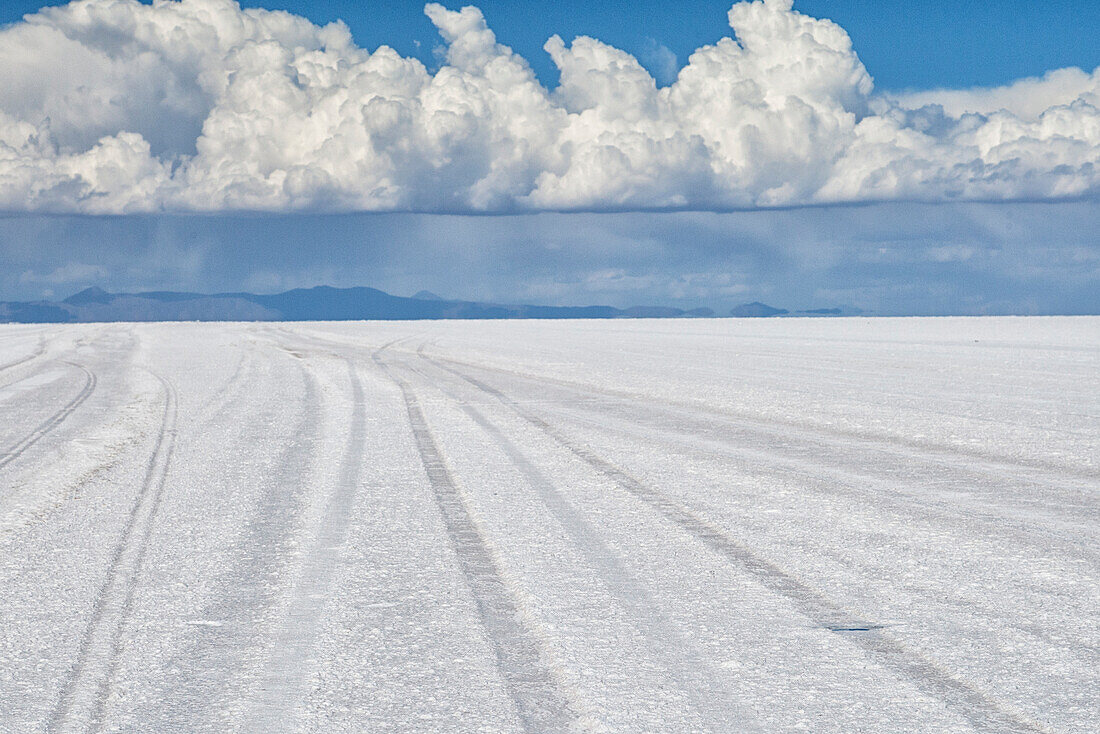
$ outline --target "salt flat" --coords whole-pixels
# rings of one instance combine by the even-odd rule
[[[0,731],[268,732],[272,731],[915,732],[1094,732],[1100,703],[1100,318],[697,320],[0,326]]]

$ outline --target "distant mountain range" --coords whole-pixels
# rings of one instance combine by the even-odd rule
[[[412,297],[395,296],[369,287],[343,288],[319,286],[269,295],[242,293],[203,294],[180,292],[111,293],[96,287],[87,288],[61,301],[0,302],[0,322],[37,323],[59,323],[137,321],[303,321],[462,319],[591,319],[712,317],[716,314],[708,308],[686,310],[666,307],[634,307],[623,309],[607,306],[558,306],[512,305],[445,299],[428,291],[421,291]],[[783,315],[789,312],[758,303],[735,307],[730,315],[741,317]],[[799,314],[840,314],[840,309],[822,309]]]
[[[510,305],[445,299],[424,290],[410,298],[395,296],[373,288],[337,288],[319,286],[271,295],[244,293],[203,294],[176,292],[109,293],[97,287],[88,288],[62,301],[0,302],[0,321],[46,323],[131,321],[279,321],[467,319],[531,319],[709,317],[715,315],[711,309],[686,310],[660,307],[636,307],[621,309],[608,306],[564,307],[529,305]]]
[[[859,309],[823,308],[796,311],[792,313],[786,309],[776,308],[760,302],[752,302],[734,307],[730,312],[731,316],[739,318],[760,318],[778,316],[826,316],[857,315],[863,312]]]

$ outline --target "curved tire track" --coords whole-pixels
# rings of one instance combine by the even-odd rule
[[[177,415],[177,400],[174,385],[158,375],[154,375],[165,389],[165,406],[154,450],[148,462],[144,481],[131,507],[124,530],[112,555],[105,579],[95,600],[90,621],[82,638],[75,663],[61,692],[59,700],[47,723],[47,732],[96,731],[102,727],[111,684],[116,672],[122,645],[122,632],[129,615],[149,540],[163,493],[175,440]]]
[[[243,350],[231,376],[194,412],[198,415],[193,422],[200,425],[208,425],[227,415],[234,404],[240,397],[243,388],[248,382],[254,367],[254,358],[250,352]]]
[[[1065,475],[1092,482],[1100,476],[1100,470],[1093,468],[1059,465],[1037,460],[1016,459],[980,450],[871,433],[863,430],[802,424],[795,421],[700,405],[654,396],[642,395],[529,372],[470,362],[439,355],[430,357],[424,353],[425,343],[416,353],[442,367],[444,363],[456,368],[471,368],[475,370],[557,387],[572,391],[628,403],[643,399],[652,404],[656,403],[664,410],[705,412],[720,420],[751,426],[756,430],[789,437],[793,433],[813,442],[815,435],[853,441],[872,449],[905,457],[916,451],[925,459],[935,458],[936,462],[975,472],[979,471],[999,476],[1040,475],[1058,484]]]
[[[542,431],[602,475],[716,552],[748,572],[766,588],[788,599],[799,611],[819,625],[840,634],[879,664],[913,682],[920,690],[940,700],[969,722],[977,731],[1022,734],[1045,731],[1041,725],[991,699],[969,683],[904,645],[873,622],[857,618],[816,590],[806,585],[780,567],[757,555],[718,526],[656,490],[645,485],[590,450],[573,442],[540,417],[531,413],[500,391],[419,351],[419,356],[436,367],[456,376],[510,408],[519,416]]]
[[[493,556],[488,542],[481,534],[443,459],[442,454],[425,418],[415,393],[409,383],[394,373],[381,357],[383,347],[373,354],[373,360],[401,391],[417,447],[450,541],[471,592],[488,640],[494,650],[499,671],[525,730],[534,733],[568,732],[575,728],[576,715],[541,658],[538,643],[530,631],[522,625],[520,611],[510,593]]]
[[[287,559],[293,552],[294,535],[300,524],[305,493],[310,489],[309,474],[314,451],[320,439],[321,388],[311,371],[302,362],[295,362],[301,375],[300,411],[290,431],[292,439],[268,461],[257,464],[263,484],[242,519],[246,531],[231,547],[212,588],[211,601],[197,613],[200,620],[217,622],[213,627],[198,627],[199,633],[190,637],[168,663],[166,668],[175,671],[158,694],[154,708],[146,711],[144,722],[151,732],[220,732],[234,730],[225,716],[241,704],[242,681],[252,681],[251,658],[268,643],[266,627],[260,623],[273,614],[280,588],[275,581],[284,577]],[[271,415],[264,412],[250,419],[255,423],[268,426]],[[287,727],[285,720],[272,732]]]
[[[23,357],[4,364],[0,366],[0,373],[31,361],[41,356],[45,351],[45,347],[46,343],[44,339],[40,338],[38,345],[32,353]]]
[[[675,624],[658,611],[658,606],[613,550],[604,543],[583,515],[565,498],[552,480],[539,468],[492,422],[480,411],[437,384],[437,388],[457,403],[466,414],[493,439],[555,518],[572,542],[599,576],[605,588],[630,615],[636,627],[644,633],[664,664],[684,684],[684,692],[709,732],[727,731],[735,724],[738,732],[756,732],[761,730],[753,715],[749,714],[718,681],[724,674],[700,653],[689,638],[685,637]]]
[[[5,467],[16,459],[34,444],[61,424],[89,398],[96,388],[97,380],[95,373],[75,362],[64,362],[81,370],[85,375],[85,382],[79,393],[59,410],[37,426],[33,431],[16,443],[8,448],[6,452],[0,455],[0,468]]]
[[[820,491],[843,494],[865,502],[870,489],[887,491],[873,491],[874,502],[907,515],[915,509],[955,522],[964,519],[983,523],[982,532],[1004,536],[1009,542],[1036,545],[1036,536],[1061,547],[1066,541],[1057,531],[1070,526],[1076,535],[1096,541],[1095,513],[1080,513],[1094,490],[1087,484],[1022,470],[1008,474],[985,467],[969,466],[937,456],[898,453],[887,447],[860,444],[854,454],[829,444],[825,434],[783,432],[767,424],[757,425],[708,411],[696,415],[664,401],[631,402],[602,391],[595,393],[582,386],[573,386],[576,396],[598,394],[609,399],[594,402],[582,397],[569,401],[570,392],[554,399],[565,407],[566,419],[611,428],[625,437],[656,435],[690,449],[734,457],[758,469],[810,483]],[[914,483],[911,467],[919,463],[923,471],[936,471],[936,486],[946,485],[960,498],[949,504]],[[1073,555],[1094,563],[1098,555],[1086,546],[1069,547]],[[461,363],[433,356],[432,361],[440,368]],[[1041,487],[1046,505],[1038,507],[1034,500]],[[416,354],[427,359],[423,345]],[[958,512],[960,504],[966,508],[965,515]],[[828,476],[827,487],[819,481]],[[1037,547],[1036,552],[1045,552],[1045,547]]]
[[[301,568],[297,584],[277,634],[273,652],[263,676],[261,692],[247,731],[277,731],[291,721],[310,670],[311,657],[323,609],[331,591],[332,577],[345,541],[355,499],[361,486],[360,471],[363,462],[366,437],[366,407],[364,391],[353,360],[347,361],[352,396],[353,412],[338,483],[329,496],[315,542]]]
[[[932,493],[919,494],[906,476],[876,467],[873,462],[842,461],[822,449],[816,454],[791,451],[788,443],[781,451],[736,441],[736,435],[714,434],[710,424],[682,419],[681,424],[655,428],[641,420],[631,421],[626,413],[601,412],[598,408],[578,402],[562,412],[550,409],[556,415],[578,424],[600,428],[634,441],[659,439],[683,449],[745,462],[757,470],[799,482],[816,492],[848,497],[863,504],[870,501],[905,516],[918,512],[926,517],[934,517],[946,523],[972,521],[983,523],[982,533],[1006,537],[1010,542],[1036,546],[1036,536],[1041,536],[1048,544],[1065,545],[1066,540],[1054,530],[1071,524],[1078,537],[1098,537],[1100,528],[1090,521],[1092,517],[1075,517],[1065,503],[1051,507],[1020,509],[1018,500],[999,498],[996,505],[966,495],[952,506]],[[1075,545],[1066,548],[1069,553],[1100,566],[1100,555],[1086,547]],[[948,479],[960,493],[974,487],[962,474]],[[1011,485],[1005,482],[997,486],[1003,491]],[[965,515],[958,512],[960,503],[967,509]]]

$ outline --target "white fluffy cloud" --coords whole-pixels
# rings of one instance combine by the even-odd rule
[[[0,210],[90,212],[269,210],[492,212],[552,210],[733,209],[876,200],[1038,200],[1096,196],[1100,191],[1100,73],[1068,69],[999,89],[931,92],[894,97],[879,96],[842,27],[794,12],[791,0],[740,2],[728,12],[734,36],[695,51],[673,84],[661,88],[633,56],[591,38],[550,39],[544,47],[561,71],[561,86],[549,91],[539,83],[525,59],[499,44],[476,7],[452,11],[433,3],[424,9],[446,42],[446,62],[434,72],[384,46],[371,53],[356,46],[342,23],[320,27],[288,13],[242,8],[232,0],[81,0],[62,7],[48,8],[0,31]]]
[[[1054,107],[1070,105],[1081,99],[1093,107],[1100,107],[1100,67],[1090,75],[1078,68],[1065,68],[1048,72],[1043,77],[1022,79],[1002,87],[959,90],[941,89],[910,93],[898,96],[895,103],[910,109],[937,104],[943,107],[945,113],[958,118],[967,113],[990,114],[1004,110],[1033,123],[1045,112]]]

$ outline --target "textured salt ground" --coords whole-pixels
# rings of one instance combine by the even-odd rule
[[[1100,319],[1089,318],[917,319],[105,325],[0,328],[0,701],[0,731],[623,731],[1092,731],[1100,702],[1100,465]]]

